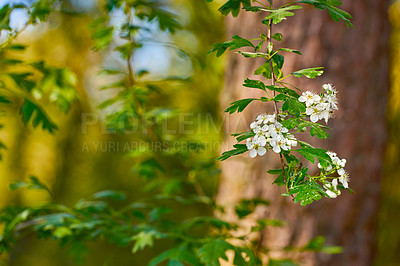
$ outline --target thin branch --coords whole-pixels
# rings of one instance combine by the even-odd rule
[[[287,182],[285,172],[285,164],[284,159],[282,153],[279,153],[281,164],[282,172],[285,184],[286,184],[286,189],[288,193],[288,191]],[[268,33],[268,46],[266,47],[271,47],[272,41],[272,28],[273,24],[272,19],[269,20]],[[271,56],[269,60],[270,64],[271,74],[272,85],[275,86],[276,84],[276,79],[273,67],[272,57]],[[278,122],[279,110],[277,103],[274,99],[274,105],[276,117],[275,118]],[[273,7],[273,0],[270,1],[271,6],[271,10]],[[273,95],[275,98],[276,94],[276,91],[273,91]]]

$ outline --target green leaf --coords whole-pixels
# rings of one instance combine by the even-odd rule
[[[264,230],[265,228],[269,226],[276,227],[281,227],[285,225],[285,224],[282,220],[272,219],[261,219],[257,220],[257,225],[252,227],[251,230],[251,232],[258,232]]]
[[[270,38],[272,38],[278,41],[282,41],[282,34],[280,33],[276,33]]]
[[[53,235],[55,237],[60,239],[65,237],[67,236],[71,236],[73,234],[71,230],[67,227],[63,226],[59,227],[58,227],[54,230]]]
[[[172,13],[167,11],[160,8],[156,8],[155,4],[153,7],[152,5],[151,11],[148,16],[148,21],[158,20],[158,25],[161,30],[164,31],[168,30],[169,32],[173,33],[177,30],[183,28],[177,19],[177,17]]]
[[[236,144],[233,146],[235,149],[228,151],[224,152],[217,160],[219,160],[223,161],[233,156],[241,154],[248,151],[247,146],[244,144]]]
[[[238,142],[240,142],[247,139],[252,137],[255,136],[255,133],[252,131],[248,132],[244,132],[233,134],[231,135],[234,136],[235,136]]]
[[[323,67],[318,67],[314,68],[309,68],[300,70],[292,73],[293,76],[299,78],[303,76],[304,76],[308,78],[316,78],[317,76],[321,76],[323,73]]]
[[[153,158],[149,158],[151,159],[148,159],[138,163],[133,169],[133,171],[138,173],[140,177],[147,179],[151,179],[156,177],[158,172],[164,172],[164,169],[161,164],[160,164]]]
[[[106,191],[101,191],[96,193],[92,196],[94,199],[98,199],[109,198],[113,200],[123,200],[126,198],[124,193],[116,191],[108,190]]]
[[[264,53],[256,52],[258,53],[248,52],[243,52],[240,51],[236,52],[242,55],[246,58],[255,58],[260,57],[265,58],[269,58],[269,55]]]
[[[276,78],[280,79],[283,75],[281,68],[283,67],[284,60],[283,56],[279,54],[275,54],[272,58],[272,65],[274,74]],[[267,61],[255,70],[254,75],[263,75],[265,78],[270,79],[272,78],[272,74],[270,60],[267,60]]]
[[[10,19],[10,15],[12,11],[12,8],[10,8],[9,4],[5,4],[0,10],[0,31],[3,30],[11,30],[11,28],[9,25]]]
[[[297,54],[302,55],[302,53],[300,51],[292,49],[286,48],[280,48],[276,51],[284,51],[293,53]]]
[[[326,152],[328,152],[324,149],[318,148],[301,148],[303,149],[299,149],[293,150],[298,152],[302,155],[308,160],[312,163],[314,163],[315,162],[314,157],[315,157],[319,160],[320,164],[324,167],[326,167],[331,164],[332,164],[332,161],[330,157]]]
[[[143,231],[132,237],[131,240],[135,241],[135,243],[132,249],[132,253],[136,253],[138,250],[142,250],[146,247],[148,246],[152,247],[153,245],[154,239],[159,239],[165,236],[157,231],[152,229],[152,230]]]
[[[298,125],[300,120],[296,117],[291,117],[293,118],[286,119],[281,122],[281,124],[285,127],[290,130],[294,128]]]
[[[176,263],[176,261],[182,261],[194,266],[201,266],[201,264],[194,254],[190,253],[184,246],[180,246],[168,250],[162,253],[154,258],[149,262],[149,266],[155,266],[167,260],[174,261],[173,263]]]
[[[243,7],[247,7],[251,5],[251,4],[250,0],[228,0],[225,4],[221,6],[218,10],[221,14],[226,16],[227,15],[232,12],[232,16],[236,17],[239,13],[241,8],[241,4]],[[211,1],[209,0],[208,0],[209,2]]]
[[[240,220],[241,219],[245,217],[254,212],[255,208],[260,205],[264,205],[268,206],[270,203],[267,201],[260,198],[254,198],[252,199],[242,199],[234,208],[235,211]]]
[[[279,186],[280,187],[284,186],[285,184],[285,180],[284,178],[282,169],[277,169],[273,170],[270,170],[266,172],[273,175],[278,175],[278,177],[274,180],[273,184],[275,184]]]
[[[34,128],[35,128],[41,124],[43,130],[46,130],[52,133],[58,128],[56,124],[54,124],[40,108],[32,102],[26,99],[20,110],[21,115],[24,123],[27,124],[32,120],[32,124]]]
[[[331,17],[334,21],[339,22],[341,18],[345,23],[346,23],[347,27],[354,27],[352,23],[349,21],[353,18],[352,17],[349,13],[341,9],[337,8],[337,6],[341,6],[343,2],[336,0],[300,0],[302,1],[297,1],[297,3],[304,3],[313,5],[317,8],[322,10],[327,9]]]
[[[226,255],[226,251],[230,250],[234,250],[235,247],[227,242],[221,239],[212,239],[209,241],[201,247],[198,253],[198,255],[200,259],[205,265],[210,266],[220,266],[219,258],[220,260],[220,258],[224,260],[228,261],[228,259]]]
[[[233,36],[233,40],[220,43],[217,43],[211,46],[213,47],[208,53],[216,52],[217,53],[217,57],[221,56],[229,47],[231,51],[232,50],[244,47],[250,47],[255,48],[255,47],[252,43],[252,42],[237,35]]]
[[[48,20],[47,19],[51,11],[51,2],[54,2],[50,0],[39,0],[32,5],[31,16],[31,20],[32,22],[36,22],[38,19],[40,22],[44,22]]]
[[[317,201],[321,199],[321,194],[325,195],[325,192],[317,182],[311,179],[309,179],[309,180],[301,184],[296,186],[289,189],[289,194],[292,195],[296,194],[294,200],[295,203],[300,202],[300,206],[305,206],[312,203],[313,201]]]
[[[231,106],[228,107],[225,111],[225,112],[229,112],[231,114],[237,111],[238,112],[242,112],[248,105],[249,104],[253,101],[259,99],[253,98],[246,98],[248,99],[243,99],[235,101],[236,102],[231,103]]]
[[[274,91],[285,94],[287,95],[296,98],[297,100],[300,96],[295,90],[287,88],[288,87],[280,87],[272,85],[267,85],[269,86],[266,86],[269,90]],[[285,97],[285,100],[289,98],[287,97]]]
[[[310,134],[311,136],[318,135],[316,136],[320,139],[326,139],[330,137],[330,135],[324,130],[323,130],[319,124],[313,123],[314,124],[310,125]]]
[[[251,80],[247,78],[246,78],[243,85],[245,87],[252,88],[256,88],[264,91],[266,90],[266,86],[265,85],[262,81],[256,80]]]
[[[94,44],[93,49],[96,50],[101,50],[105,48],[112,42],[113,38],[114,27],[110,26],[108,26],[109,20],[110,19],[106,16],[102,16],[94,20],[89,24],[89,28],[92,32],[92,36],[91,36],[95,43]]]
[[[327,129],[331,129],[318,123],[314,123],[309,121],[305,121],[303,120],[298,126],[299,129],[302,130],[306,127],[309,126],[310,128],[310,135],[313,136],[317,135],[317,137],[321,139],[325,139],[329,137],[330,135],[324,130]]]
[[[302,251],[306,251],[319,252],[330,254],[338,254],[343,252],[343,248],[339,246],[325,246],[325,238],[322,236],[317,236],[309,241],[305,246],[301,248]]]
[[[51,190],[44,184],[41,182],[40,182],[38,178],[34,176],[30,176],[29,181],[30,182],[17,181],[9,185],[10,190],[14,190],[22,188],[25,188],[39,190],[44,190],[50,193],[51,195]]]
[[[306,107],[304,103],[300,102],[297,98],[289,98],[282,106],[282,111],[288,111],[288,112],[296,117],[300,116],[300,114],[305,112],[306,111]]]
[[[302,7],[297,5],[293,5],[291,6],[278,8],[278,9],[271,10],[267,10],[272,13],[264,19],[267,20],[272,20],[273,25],[274,24],[277,24],[284,20],[288,17],[290,16],[294,16],[294,13],[289,11],[290,10],[294,10],[303,8]]]

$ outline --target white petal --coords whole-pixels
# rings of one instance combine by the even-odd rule
[[[345,174],[345,170],[342,168],[341,168],[337,170],[337,173],[341,176]]]
[[[326,192],[330,198],[336,198],[337,196],[337,194],[329,190],[326,191]]]
[[[337,190],[338,181],[339,180],[335,179],[333,181],[332,179],[332,184],[335,190]]]
[[[257,127],[258,127],[258,123],[257,122],[253,122],[250,124],[250,128],[253,129]]]
[[[250,150],[250,157],[253,158],[257,156],[257,151],[255,149],[251,149],[253,150]]]
[[[259,147],[258,150],[258,155],[261,156],[266,154],[266,149],[263,147]]]
[[[312,114],[310,117],[311,122],[316,123],[318,120],[318,115],[316,114]]]
[[[301,96],[297,99],[301,102],[305,102],[306,101],[306,97],[305,96]]]
[[[315,94],[313,96],[313,101],[317,102],[321,100],[321,97],[319,95]]]
[[[274,145],[273,150],[275,153],[280,153],[281,152],[281,148],[279,146],[275,146]]]
[[[309,107],[306,109],[306,115],[308,115],[308,116],[312,114],[313,112],[313,108]]]

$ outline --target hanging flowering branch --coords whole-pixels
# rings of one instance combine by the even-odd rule
[[[313,79],[323,74],[323,67],[308,68],[297,71],[285,76],[282,70],[284,59],[283,52],[295,53],[301,55],[300,51],[287,48],[274,48],[273,40],[282,41],[283,36],[279,33],[273,34],[273,25],[280,23],[294,14],[293,10],[302,9],[301,4],[308,4],[322,10],[326,9],[334,21],[343,20],[348,27],[352,27],[350,14],[338,8],[343,3],[337,0],[307,0],[291,2],[277,8],[273,8],[273,1],[228,0],[220,9],[221,13],[225,15],[232,13],[233,16],[237,16],[241,7],[248,12],[262,12],[267,15],[262,22],[266,27],[267,35],[261,33],[260,38],[249,40],[235,35],[231,41],[215,44],[210,52],[216,52],[217,56],[221,56],[228,48],[232,50],[244,47],[250,47],[255,52],[237,52],[246,58],[264,58],[264,63],[255,70],[254,75],[259,75],[270,81],[268,85],[260,80],[245,79],[243,86],[263,90],[266,95],[260,98],[241,99],[232,103],[225,111],[230,113],[241,112],[253,101],[271,102],[274,106],[275,112],[271,114],[260,114],[250,125],[250,131],[232,135],[237,138],[238,143],[234,145],[234,149],[223,153],[219,159],[224,160],[248,151],[251,158],[265,155],[270,151],[279,154],[282,168],[268,171],[268,173],[278,175],[274,183],[280,186],[285,186],[287,191],[283,196],[292,196],[295,203],[299,202],[302,207],[325,196],[329,198],[336,198],[342,189],[348,189],[349,176],[345,170],[346,160],[337,158],[336,153],[313,147],[308,143],[297,139],[296,133],[308,131],[310,135],[323,139],[328,138],[327,127],[321,123],[328,123],[329,119],[333,117],[334,111],[338,109],[337,92],[331,84],[324,84],[320,94],[308,91],[302,93],[297,87],[283,81],[290,76],[298,78],[304,77]],[[299,155],[314,164],[318,160],[319,173],[313,174],[300,162]],[[258,6],[252,6],[250,2],[257,2]]]

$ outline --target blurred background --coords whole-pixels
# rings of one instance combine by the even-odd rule
[[[353,14],[355,29],[346,29],[345,25],[332,22],[325,12],[308,9],[279,29],[287,37],[283,46],[303,50],[302,60],[287,56],[287,70],[311,66],[326,66],[326,74],[318,84],[298,83],[303,89],[316,90],[324,83],[331,82],[337,87],[342,109],[332,127],[335,131],[331,141],[322,145],[326,148],[337,150],[341,157],[347,158],[354,195],[344,195],[335,202],[322,201],[301,210],[289,201],[279,199],[268,215],[288,221],[297,230],[270,232],[271,237],[280,241],[297,241],[317,235],[325,235],[329,243],[344,246],[344,255],[308,258],[310,263],[316,265],[400,265],[400,178],[400,142],[398,135],[400,126],[400,1],[370,1],[346,2],[343,8]],[[0,121],[3,126],[0,137],[6,146],[0,166],[0,205],[31,205],[49,200],[49,195],[38,191],[9,192],[9,183],[32,175],[38,177],[52,189],[56,202],[69,205],[102,189],[124,190],[131,201],[145,196],[148,182],[138,178],[134,167],[136,159],[122,148],[131,143],[130,134],[113,134],[104,129],[104,120],[107,110],[100,110],[96,107],[110,96],[110,92],[98,89],[109,81],[97,73],[105,66],[117,65],[118,61],[113,53],[99,53],[92,50],[93,42],[87,25],[99,14],[102,1],[90,0],[63,0],[62,5],[67,12],[53,12],[48,22],[29,27],[18,38],[18,42],[29,46],[22,56],[26,60],[43,60],[54,66],[67,67],[75,73],[79,98],[67,115],[48,105],[48,112],[60,129],[53,135],[24,125],[13,107],[2,107]],[[245,37],[258,36],[261,30],[255,23],[260,18],[240,15],[238,19],[224,18],[216,11],[223,1],[208,3],[203,0],[164,0],[177,15],[184,28],[174,34],[160,33],[143,37],[153,39],[134,53],[134,69],[148,68],[153,78],[178,75],[188,79],[184,82],[166,88],[164,98],[156,100],[187,114],[192,138],[209,145],[202,156],[212,161],[233,143],[228,134],[233,133],[229,126],[235,125],[240,118],[229,121],[221,112],[230,102],[246,96],[240,83],[251,74],[253,66],[235,56],[220,58],[206,54],[213,43],[225,41],[235,34]],[[258,160],[263,166],[249,170],[247,160],[231,161],[221,165],[222,173],[202,177],[200,181],[206,195],[218,198],[219,202],[233,201],[245,195],[273,199],[283,192],[272,185],[272,177],[265,178],[265,169],[276,163],[267,159]],[[11,265],[76,265],[66,249],[60,248],[57,242],[39,240],[32,236],[20,241],[11,255]],[[160,245],[133,256],[130,248],[120,248],[106,242],[91,243],[83,265],[142,265],[164,248]],[[16,28],[21,27],[27,18],[26,13],[14,11],[9,25]],[[210,214],[211,210],[200,208],[184,210],[192,215]],[[242,116],[251,121],[261,106],[256,105]],[[10,3],[31,2],[0,0],[0,7]],[[112,16],[113,23],[119,24],[118,12]],[[244,132],[247,124],[241,121]],[[265,189],[254,189],[261,184]],[[225,133],[223,123],[229,127]],[[297,35],[303,31],[305,36]]]

